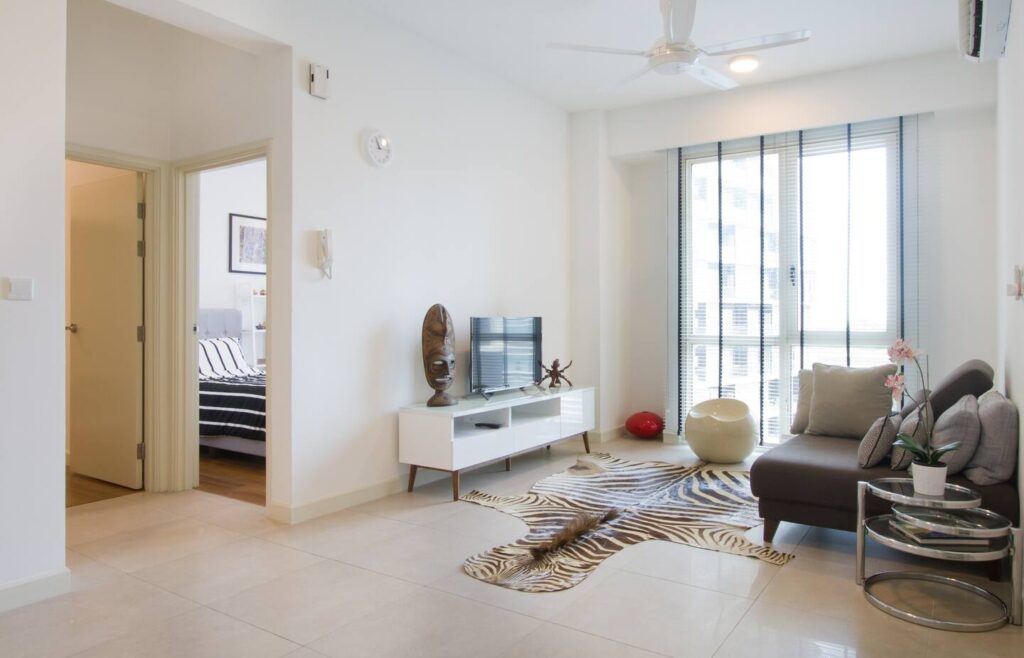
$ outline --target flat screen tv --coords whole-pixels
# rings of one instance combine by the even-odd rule
[[[541,375],[542,322],[540,317],[472,317],[470,331],[470,392],[484,394],[529,386],[540,381]]]

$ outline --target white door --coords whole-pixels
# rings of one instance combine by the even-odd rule
[[[137,330],[143,321],[143,258],[139,257],[138,243],[142,238],[142,221],[136,216],[141,174],[126,171],[121,175],[72,187],[69,196],[69,351],[69,399],[70,467],[76,473],[136,489],[142,488],[142,463],[136,448],[143,438],[143,353]]]

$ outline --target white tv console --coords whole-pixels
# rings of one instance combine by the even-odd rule
[[[418,467],[451,473],[453,498],[459,499],[459,474],[462,470],[504,458],[506,470],[510,470],[511,456],[582,434],[585,450],[589,453],[588,431],[595,427],[594,390],[591,386],[554,391],[535,388],[532,392],[494,395],[489,401],[479,398],[461,399],[457,405],[445,407],[427,407],[424,403],[405,407],[399,411],[399,461],[410,465],[408,490],[412,492]],[[500,426],[496,429],[477,427],[476,423],[492,423]]]

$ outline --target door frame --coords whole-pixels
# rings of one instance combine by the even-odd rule
[[[181,366],[181,378],[178,390],[182,396],[177,417],[183,421],[183,428],[170,448],[172,458],[181,465],[186,476],[184,488],[193,488],[199,485],[199,391],[195,347],[195,328],[198,318],[198,267],[199,245],[197,191],[190,188],[193,175],[204,171],[261,159],[266,162],[267,193],[268,251],[267,286],[270,290],[273,273],[270,254],[272,242],[269,238],[273,212],[271,198],[272,183],[271,144],[268,139],[225,149],[174,163],[172,176],[173,192],[173,222],[180,231],[180,259],[181,269],[176,281],[175,299],[182,312],[178,338],[175,342],[177,363]],[[266,392],[266,456],[265,507],[269,510],[272,461],[272,434],[270,430],[271,389],[268,385]],[[265,357],[266,372],[271,372],[273,356],[268,333]],[[267,297],[267,316],[268,330],[273,331],[270,321],[273,298]]]
[[[143,237],[145,248],[143,271],[143,321],[145,329],[143,349],[143,443],[145,448],[143,463],[143,486],[145,490],[156,491],[167,490],[167,479],[161,471],[160,448],[177,429],[165,421],[171,419],[163,412],[170,393],[168,359],[162,357],[166,354],[170,312],[172,304],[171,297],[166,294],[169,278],[167,250],[170,246],[166,192],[170,181],[170,166],[166,163],[67,142],[64,159],[129,170],[144,174],[146,179],[144,189],[146,208],[146,215],[143,221]]]

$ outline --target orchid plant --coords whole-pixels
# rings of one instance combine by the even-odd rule
[[[930,403],[929,369],[927,356],[923,351],[914,349],[908,341],[899,338],[887,349],[890,362],[902,367],[912,363],[917,370],[924,388],[921,394],[922,399],[918,400],[905,392],[906,382],[905,375],[899,372],[886,378],[885,385],[890,390],[895,401],[902,401],[904,395],[919,406],[919,423],[923,425],[924,430],[922,440],[918,441],[911,434],[900,433],[893,445],[909,451],[914,457],[914,462],[926,466],[940,466],[942,456],[959,448],[961,443],[955,442],[939,447],[933,447],[931,439],[934,425]],[[923,368],[921,362],[922,357],[925,361]]]

